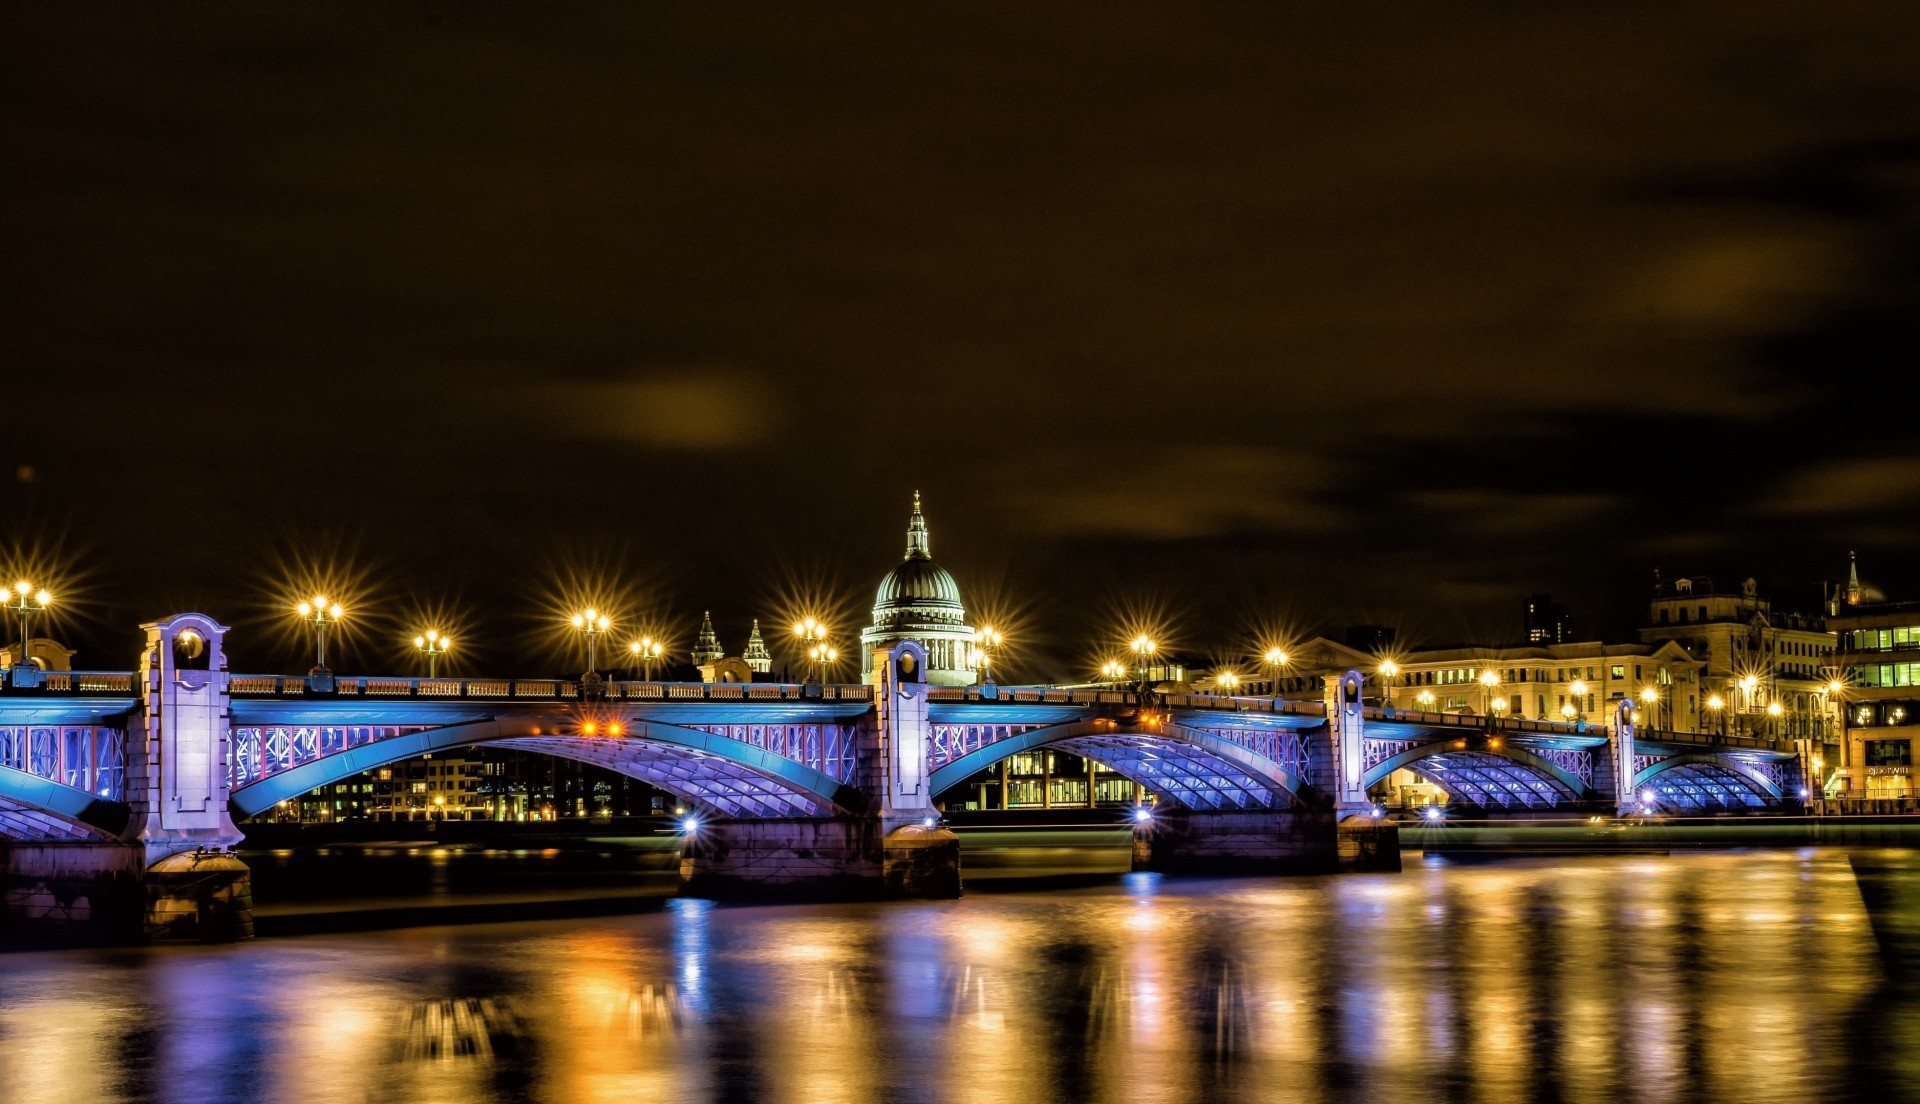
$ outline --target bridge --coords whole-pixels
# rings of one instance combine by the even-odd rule
[[[0,691],[0,847],[5,850],[8,915],[84,924],[137,907],[149,935],[244,934],[245,868],[229,853],[244,837],[237,823],[307,791],[420,754],[474,746],[517,748],[597,764],[669,791],[694,811],[682,840],[682,872],[691,892],[726,893],[813,887],[853,893],[947,896],[959,893],[958,842],[942,825],[939,797],[1015,753],[1057,748],[1105,765],[1155,796],[1135,826],[1135,864],[1146,868],[1397,869],[1397,842],[1370,793],[1401,768],[1439,784],[1456,810],[1486,816],[1764,811],[1800,804],[1792,745],[1699,733],[1637,732],[1625,702],[1611,727],[1406,711],[1364,705],[1358,671],[1331,679],[1320,702],[1083,688],[929,686],[926,651],[910,640],[875,650],[870,683],[850,685],[251,675],[225,671],[225,627],[201,614],[150,623],[140,668],[125,672],[17,672]]]

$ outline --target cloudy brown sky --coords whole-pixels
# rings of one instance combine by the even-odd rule
[[[857,609],[896,552],[911,491],[927,495],[937,554],[985,604],[1019,620],[1036,674],[1069,673],[1124,610],[1158,609],[1194,650],[1225,648],[1248,623],[1385,621],[1428,641],[1511,635],[1524,592],[1564,594],[1591,634],[1626,629],[1654,572],[1759,578],[1772,594],[1810,606],[1853,549],[1891,591],[1920,587],[1920,429],[1894,389],[1914,376],[1920,263],[1920,11],[1908,4],[1328,5],[11,6],[0,14],[0,347],[8,380],[0,458],[3,535],[85,599],[68,631],[112,667],[136,620],[188,603],[251,625],[296,558],[356,572],[366,607],[404,623],[423,602],[474,624],[500,667],[550,662],[538,631],[550,591],[591,575],[681,638],[707,607],[733,638],[804,590]],[[360,643],[366,666],[392,662],[385,628]],[[252,628],[242,665],[281,659]]]

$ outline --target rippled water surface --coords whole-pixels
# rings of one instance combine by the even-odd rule
[[[1920,861],[1914,853],[1812,850],[1467,864],[1413,861],[1403,875],[1172,882],[1141,874],[1074,891],[979,892],[953,903],[737,906],[673,899],[621,917],[270,939],[239,946],[0,954],[0,1101],[1093,1101],[1553,1101],[1920,1100],[1920,1021],[1910,989],[1920,910]]]

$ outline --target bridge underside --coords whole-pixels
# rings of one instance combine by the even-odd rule
[[[541,736],[494,740],[478,746],[501,747],[542,753],[600,766],[646,782],[707,811],[732,818],[783,818],[833,815],[832,805],[767,775],[718,755],[652,740],[594,738],[571,736]]]
[[[1676,812],[1719,812],[1761,809],[1776,803],[1772,795],[1764,793],[1759,785],[1728,767],[1706,762],[1691,762],[1660,771],[1640,787],[1641,794],[1652,791],[1656,807]]]
[[[102,830],[67,819],[31,805],[0,795],[0,840],[31,841],[104,841],[112,838]]]
[[[277,742],[293,749],[285,755],[296,760],[233,788],[233,804],[244,815],[255,815],[306,792],[403,759],[460,748],[494,747],[528,751],[594,764],[649,783],[708,815],[752,819],[832,816],[844,813],[858,798],[835,778],[768,749],[714,733],[672,726],[640,723],[620,736],[554,732],[551,723],[485,721],[419,730],[382,730],[378,738],[332,742],[304,729],[294,739]],[[348,736],[377,730],[337,729]],[[259,743],[259,731],[248,738]]]
[[[1560,780],[1508,758],[1481,751],[1453,750],[1434,753],[1407,764],[1405,768],[1439,787],[1453,803],[1499,813],[1565,810],[1581,803],[1581,795]]]
[[[1285,807],[1293,803],[1287,795],[1245,768],[1201,748],[1169,738],[1138,734],[1075,736],[1046,745],[1101,764],[1178,806],[1198,810],[1212,810]]]

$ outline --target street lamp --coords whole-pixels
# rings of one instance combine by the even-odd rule
[[[13,610],[18,617],[20,630],[20,649],[14,665],[23,668],[32,666],[29,659],[31,618],[33,614],[44,612],[53,599],[45,588],[37,589],[28,581],[20,580],[8,591],[0,592],[7,595],[7,607]]]
[[[1706,706],[1718,721],[1723,737],[1727,734],[1725,713],[1726,701],[1720,694],[1714,692],[1706,701]]]
[[[1432,691],[1423,689],[1416,695],[1415,700],[1423,712],[1432,712],[1435,704],[1436,698]]]
[[[426,656],[429,664],[429,679],[437,677],[437,659],[450,649],[450,639],[437,631],[430,630],[415,637],[413,642],[416,649]]]
[[[1127,671],[1126,666],[1118,661],[1107,661],[1101,668],[1101,673],[1103,677],[1109,684],[1110,689],[1117,690]]]
[[[1238,675],[1232,672],[1224,672],[1216,676],[1215,682],[1217,687],[1225,688],[1226,696],[1235,696],[1240,681]]]
[[[597,676],[597,638],[607,631],[611,624],[609,617],[593,608],[588,608],[572,616],[570,622],[573,628],[584,635],[587,657],[587,669],[583,677],[585,681],[594,681]]]
[[[1562,704],[1560,711],[1564,721],[1569,724],[1574,723],[1578,715],[1579,711],[1571,701]]]
[[[1501,684],[1497,673],[1490,668],[1482,671],[1478,677],[1478,682],[1483,688],[1483,701],[1487,704],[1484,711],[1487,715],[1492,716],[1493,691]],[[1503,706],[1505,699],[1501,699]]]
[[[1653,686],[1648,686],[1643,688],[1639,695],[1640,699],[1647,708],[1647,718],[1646,729],[1651,730],[1657,730],[1656,713],[1660,698],[1659,691]]]
[[[643,636],[640,640],[630,642],[629,647],[630,656],[641,666],[644,680],[652,681],[652,665],[664,655],[664,644],[650,636]]]
[[[1157,653],[1157,643],[1145,634],[1135,637],[1129,646],[1136,657],[1136,665],[1139,671],[1139,681],[1142,691],[1146,688],[1148,681],[1148,661]]]
[[[1281,670],[1290,664],[1290,657],[1283,648],[1276,646],[1268,649],[1262,658],[1269,671],[1272,682],[1272,697],[1277,698],[1281,697],[1280,682]]]
[[[1768,704],[1766,711],[1769,718],[1769,735],[1777,739],[1779,735],[1780,719],[1784,713],[1784,708],[1781,701],[1775,699]]]
[[[1504,697],[1494,697],[1488,705],[1492,714],[1498,714],[1503,715],[1508,708],[1509,704],[1508,700]]]
[[[819,643],[809,648],[808,655],[812,668],[815,682],[824,682],[824,674],[829,665],[837,662],[837,650],[826,643]]]
[[[992,673],[991,666],[995,652],[1004,642],[1003,634],[989,626],[976,631],[973,637],[975,646],[969,656],[971,665],[980,672],[982,685],[992,686]]]
[[[794,633],[805,647],[810,666],[810,682],[821,681],[819,671],[825,654],[833,651],[827,646],[828,630],[823,623],[810,616],[794,624]]]
[[[1577,712],[1584,718],[1586,710],[1586,696],[1589,691],[1588,685],[1584,680],[1574,679],[1569,685],[1569,693]]]
[[[317,596],[309,602],[302,601],[296,608],[298,615],[314,625],[316,648],[316,663],[311,674],[324,675],[328,673],[326,665],[326,638],[328,626],[339,623],[344,611],[338,602],[331,602],[323,596]]]
[[[1382,689],[1381,700],[1382,708],[1391,708],[1392,704],[1391,695],[1393,681],[1399,672],[1398,664],[1390,659],[1383,659],[1378,664],[1376,670],[1381,680]]]

